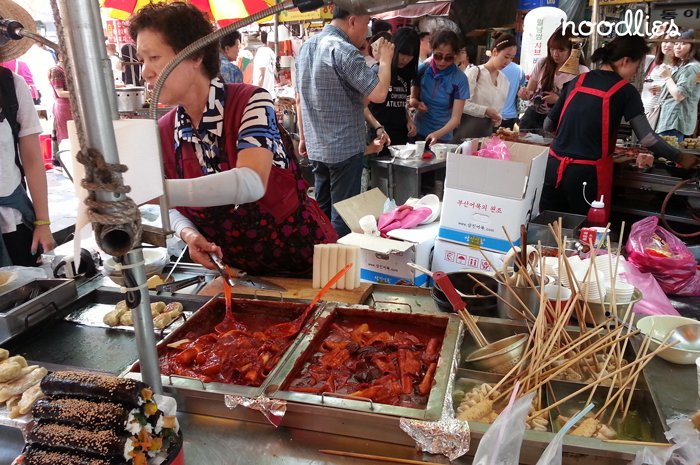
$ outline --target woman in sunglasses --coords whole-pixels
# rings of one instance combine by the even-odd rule
[[[419,66],[417,82],[412,86],[410,105],[418,110],[415,119],[417,130],[417,139],[425,139],[427,148],[435,142],[449,142],[452,138],[453,130],[459,126],[465,102],[470,96],[467,78],[455,63],[456,56],[460,49],[460,40],[455,32],[448,30],[442,30],[433,34],[431,45],[433,52],[432,57]]]

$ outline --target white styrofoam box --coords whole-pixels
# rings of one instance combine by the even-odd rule
[[[456,154],[448,154],[447,163],[447,171],[440,224],[439,237],[444,240],[499,252],[506,252],[511,248],[503,229],[504,226],[515,246],[520,243],[520,225],[528,223],[530,218],[538,214],[539,204],[546,166],[547,147],[507,142],[512,159],[508,161]]]
[[[410,229],[399,229],[389,232],[390,238],[384,238],[356,233],[350,233],[337,241],[342,244],[360,246],[360,277],[361,281],[393,284],[406,283],[422,286],[428,284],[428,276],[408,266],[407,262],[414,262],[426,268],[430,267],[430,256],[439,227],[437,223],[431,224]]]
[[[442,240],[438,238],[435,242],[431,272],[432,271],[454,272],[464,270],[476,270],[486,272],[493,272],[498,270],[493,270],[489,264],[489,260],[495,266],[500,269],[503,263],[505,254],[471,247],[464,245]],[[484,259],[485,254],[488,260]]]

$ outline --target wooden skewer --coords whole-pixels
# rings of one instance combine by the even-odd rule
[[[657,447],[669,447],[672,445],[668,443],[657,442],[637,441],[632,440],[610,439],[603,439],[603,442],[615,444],[628,445],[644,446]]]
[[[407,464],[420,465],[432,465],[431,462],[397,458],[393,457],[381,456],[370,454],[357,453],[334,450],[321,449],[319,452],[324,454],[362,459],[372,461]]]
[[[599,380],[601,382],[611,378],[615,375],[622,371],[635,368],[635,366],[639,366],[644,367],[655,356],[661,351],[676,344],[667,345],[669,344],[661,344],[657,349],[648,354],[643,357],[639,358],[625,366],[607,375]],[[563,403],[577,396],[591,388],[591,385],[586,385],[577,391],[542,409],[532,413],[528,417],[529,419],[534,418],[545,413]]]

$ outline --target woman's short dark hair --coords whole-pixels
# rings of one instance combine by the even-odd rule
[[[191,4],[180,2],[171,3],[152,3],[145,6],[129,19],[129,34],[135,42],[140,31],[149,29],[162,35],[166,43],[178,53],[192,43],[214,31],[213,24],[209,21],[204,13]],[[203,67],[207,76],[213,80],[219,73],[219,47],[215,41],[192,56],[202,58]]]
[[[236,42],[240,41],[242,40],[242,36],[240,32],[236,30],[226,35],[220,39],[220,44],[222,49],[235,46]]]
[[[645,40],[642,36],[634,35],[625,35],[623,36],[618,36],[606,45],[595,50],[592,56],[592,61],[596,63],[611,65],[620,59],[627,58],[634,62],[640,61],[647,56],[649,48]]]
[[[451,30],[447,29],[442,29],[432,34],[431,42],[431,46],[433,50],[443,45],[447,45],[451,47],[454,53],[458,53],[461,48],[461,42],[459,37],[456,33]]]
[[[694,29],[687,29],[682,32],[678,38],[676,38],[676,42],[683,42],[699,38],[699,36]],[[700,61],[700,46],[694,42],[690,42],[691,48],[688,59],[683,60],[682,64],[686,63],[691,59],[695,59],[696,61]],[[682,62],[679,60],[679,64]]]

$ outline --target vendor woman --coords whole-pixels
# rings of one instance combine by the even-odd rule
[[[642,145],[647,148],[656,156],[673,160],[688,170],[699,162],[695,155],[683,153],[665,143],[650,127],[645,115],[640,93],[628,81],[633,79],[648,50],[645,40],[639,36],[620,36],[605,46],[596,50],[591,59],[600,65],[599,69],[583,74],[567,84],[560,99],[545,120],[545,130],[557,132],[550,148],[540,206],[540,210],[551,210],[586,215],[589,209],[588,201],[605,196],[606,217],[609,217],[612,182],[613,154],[616,143],[618,128],[623,116],[628,121]]]
[[[179,207],[170,214],[172,227],[189,248],[190,258],[206,267],[214,268],[208,254],[213,253],[223,257],[224,262],[253,274],[311,276],[314,244],[334,242],[337,238],[328,218],[323,214],[315,201],[309,198],[292,151],[284,146],[276,121],[275,111],[270,94],[263,89],[245,84],[224,84],[219,75],[218,43],[212,43],[178,65],[168,77],[162,89],[160,102],[178,106],[160,119],[159,124],[166,179],[166,192],[170,205]],[[143,63],[142,75],[149,86],[153,86],[162,70],[183,48],[214,31],[212,25],[201,11],[188,3],[148,4],[130,19],[129,33],[136,44],[138,57]]]

